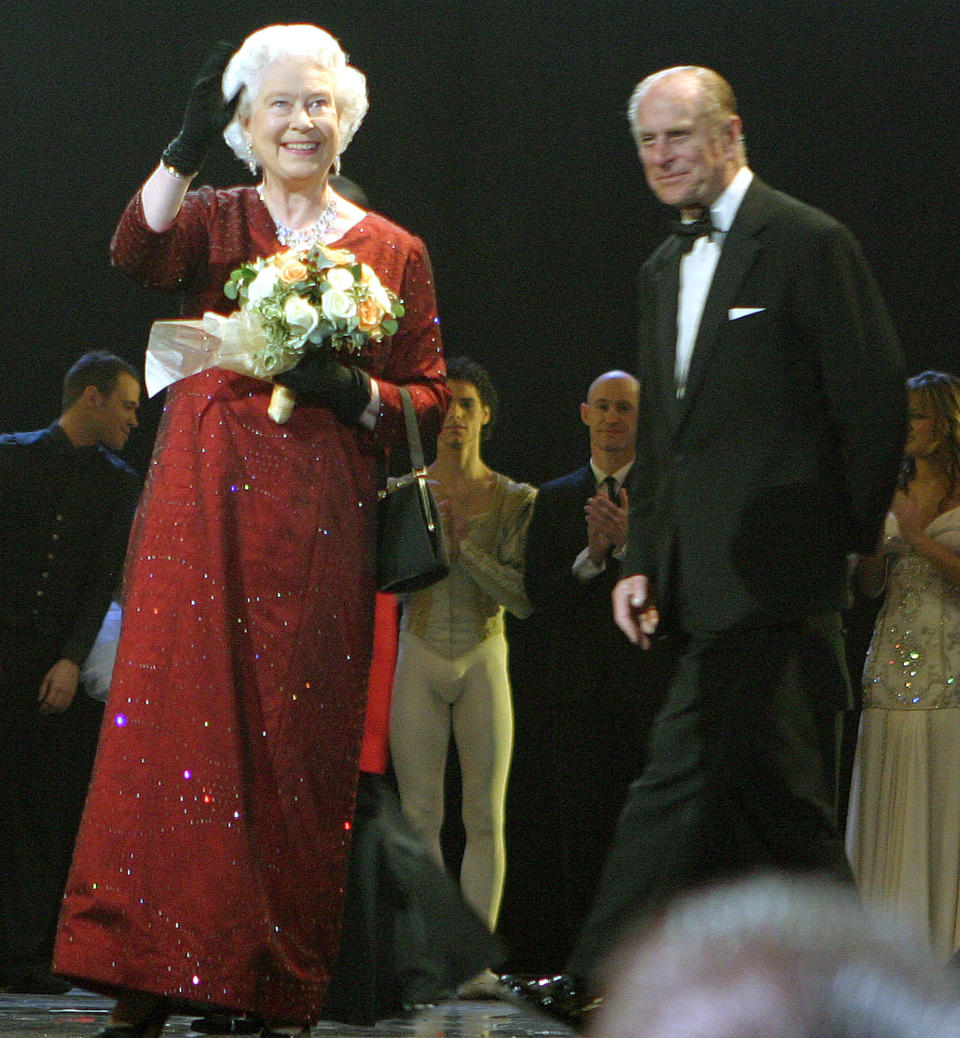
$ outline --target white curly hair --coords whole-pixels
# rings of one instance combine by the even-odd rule
[[[242,162],[249,163],[253,157],[244,137],[241,121],[247,118],[267,69],[282,57],[307,57],[331,75],[335,107],[338,117],[341,153],[346,149],[363,119],[368,107],[365,75],[347,63],[347,56],[336,39],[324,30],[309,24],[278,25],[263,27],[249,35],[230,59],[222,77],[222,91],[225,101],[240,92],[236,113],[223,132],[224,140]]]

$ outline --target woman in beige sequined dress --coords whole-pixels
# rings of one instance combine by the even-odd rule
[[[910,420],[903,475],[887,519],[880,553],[861,562],[858,573],[866,593],[885,593],[865,665],[863,708],[847,824],[847,850],[863,899],[870,904],[889,909],[928,940],[945,961],[960,944],[960,476],[960,379],[936,372],[926,372],[908,380]]]

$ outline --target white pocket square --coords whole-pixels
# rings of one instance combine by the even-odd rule
[[[729,310],[728,314],[729,320],[733,321],[741,318],[765,311],[766,307],[734,307]]]

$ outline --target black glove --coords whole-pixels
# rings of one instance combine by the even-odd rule
[[[191,175],[197,172],[211,143],[221,134],[233,116],[239,96],[239,92],[229,101],[223,101],[221,83],[223,73],[235,49],[232,44],[221,41],[207,57],[190,89],[180,132],[170,143],[163,153],[163,161],[182,174]]]
[[[291,370],[275,376],[274,381],[282,384],[294,391],[301,402],[324,405],[343,423],[356,423],[371,399],[371,381],[366,372],[354,366],[346,366],[317,352],[308,352]]]

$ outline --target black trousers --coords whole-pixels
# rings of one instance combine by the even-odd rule
[[[43,676],[55,660],[41,656],[35,647],[20,645],[15,650],[8,643],[2,656],[3,672],[0,676],[0,974],[13,978],[30,970],[49,970],[59,910],[91,773],[104,706],[78,689],[71,706],[62,714],[42,715],[37,708],[37,697]]]
[[[594,977],[604,958],[636,920],[660,908],[675,894],[714,879],[764,869],[822,872],[853,882],[836,823],[837,776],[841,721],[849,690],[839,616],[830,616],[784,625],[704,636],[683,635],[664,704],[653,726],[644,773],[630,788],[591,910],[566,968],[579,977]]]

